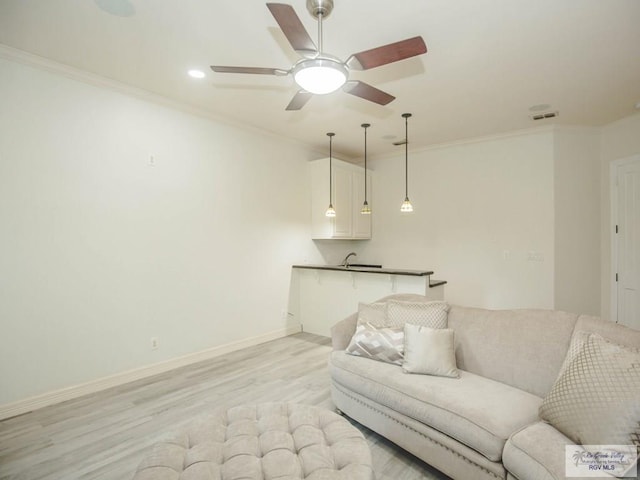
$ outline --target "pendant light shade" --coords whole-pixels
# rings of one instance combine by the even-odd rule
[[[413,212],[413,207],[409,199],[408,194],[408,146],[409,142],[408,135],[408,118],[413,115],[410,113],[405,113],[401,115],[405,120],[405,198],[401,206],[400,212],[407,213]]]
[[[330,182],[329,195],[329,205],[326,211],[325,215],[328,217],[336,217],[336,212],[332,204],[332,139],[335,134],[336,133],[330,132],[326,134],[329,138],[330,147],[329,166],[329,178]]]
[[[401,207],[401,212],[404,213],[409,213],[413,212],[413,207],[408,197],[405,197],[405,199],[402,204]]]
[[[364,215],[371,215],[371,210],[367,200],[367,128],[372,125],[365,123],[360,126],[364,128],[364,202],[360,213]]]

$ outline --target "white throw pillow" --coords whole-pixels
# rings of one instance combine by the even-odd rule
[[[405,338],[403,370],[407,373],[414,373],[459,378],[459,374],[456,364],[454,345],[454,331],[450,329],[437,329],[406,323],[404,327]]]

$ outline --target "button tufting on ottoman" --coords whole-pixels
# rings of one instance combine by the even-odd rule
[[[216,410],[210,415],[200,418],[189,427],[170,440],[157,444],[150,455],[141,462],[133,480],[295,480],[301,479],[320,480],[373,480],[370,451],[362,434],[345,419],[326,409],[299,404],[270,403]]]

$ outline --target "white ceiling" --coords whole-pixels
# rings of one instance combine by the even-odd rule
[[[640,0],[335,0],[335,9],[324,25],[324,50],[343,59],[354,53],[421,34],[428,46],[428,54],[367,71],[351,73],[351,77],[372,84],[398,98],[387,106],[380,106],[342,92],[315,97],[298,113],[283,110],[297,89],[291,77],[215,74],[207,67],[212,64],[288,68],[298,59],[262,0],[0,0],[0,43],[176,100],[307,144],[320,151],[328,150],[326,132],[335,131],[334,147],[338,156],[356,158],[362,156],[363,142],[362,122],[372,123],[368,133],[370,155],[380,155],[397,151],[392,142],[404,139],[404,112],[414,113],[408,128],[411,148],[534,127],[550,122],[566,125],[600,126],[638,112],[633,106],[640,101]],[[305,9],[305,0],[279,0],[293,6],[313,39],[317,36],[315,21]],[[529,107],[545,103],[561,113],[556,119],[532,122]],[[202,68],[208,75],[201,81],[185,75],[189,68]]]

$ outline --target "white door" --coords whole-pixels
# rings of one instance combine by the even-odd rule
[[[640,155],[629,159],[622,161],[616,165],[617,201],[617,222],[616,234],[617,260],[616,270],[617,276],[616,288],[617,304],[617,322],[640,330]]]

